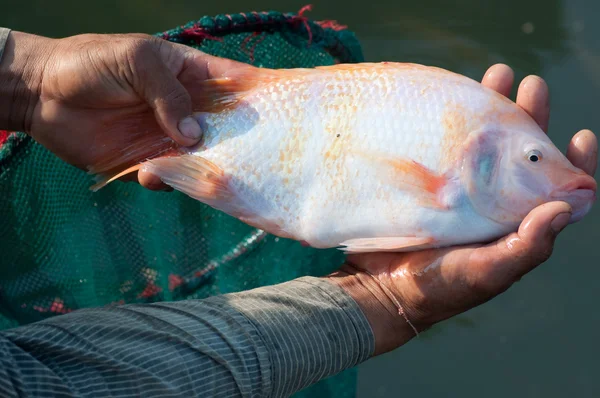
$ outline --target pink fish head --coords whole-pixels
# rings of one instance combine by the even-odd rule
[[[472,135],[466,147],[462,173],[467,177],[466,184],[469,197],[475,209],[480,215],[500,223],[514,226],[518,225],[532,209],[546,202],[559,201],[567,202],[572,208],[571,223],[581,220],[591,209],[596,197],[597,184],[594,178],[572,164],[561,152],[538,126],[531,123],[525,123],[519,126],[497,126]]]

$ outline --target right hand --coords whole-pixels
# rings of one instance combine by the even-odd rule
[[[505,291],[526,274],[547,260],[551,255],[556,237],[567,224],[571,210],[569,204],[562,202],[554,202],[542,205],[530,212],[521,224],[518,231],[487,245],[479,244],[406,253],[371,253],[348,256],[347,263],[331,279],[353,296],[365,313],[375,333],[376,354],[386,352],[403,344],[415,335],[407,320],[419,330],[424,330],[436,323],[466,311],[489,300]],[[517,103],[530,114],[546,132],[548,126],[549,112],[548,89],[542,78],[531,76],[524,79],[519,88]],[[573,137],[566,155],[573,164],[593,176],[596,170],[598,145],[595,135],[590,130],[582,130]],[[513,71],[505,65],[496,65],[489,69],[483,80],[483,84],[505,95],[509,95],[513,80]],[[397,307],[389,292],[403,309],[406,319],[399,315]]]

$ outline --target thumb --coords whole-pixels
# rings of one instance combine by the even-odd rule
[[[140,73],[136,89],[144,98],[154,112],[157,122],[167,135],[180,145],[185,146],[192,146],[198,142],[202,134],[202,130],[196,119],[192,117],[192,104],[190,95],[178,79],[175,74],[163,61],[155,51],[145,57],[143,70],[147,73]]]
[[[530,212],[520,225],[516,237],[508,236],[505,242],[507,248],[512,252],[514,257],[525,260],[532,264],[532,268],[545,261],[549,258],[552,253],[555,240],[557,236],[567,225],[571,217],[571,207],[566,202],[550,202],[537,207]]]
[[[526,274],[547,260],[552,254],[555,240],[560,231],[565,228],[571,218],[571,208],[566,202],[551,202],[539,206],[531,211],[522,222],[517,232],[509,235],[493,244],[485,247],[481,254],[488,260],[482,264],[482,275],[487,275],[486,279],[493,280],[497,289],[502,290],[507,288]]]

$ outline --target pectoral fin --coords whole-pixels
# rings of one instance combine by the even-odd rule
[[[418,237],[390,237],[368,238],[362,238],[352,239],[341,243],[340,246],[346,246],[340,249],[348,253],[355,253],[378,252],[384,251],[393,252],[412,251],[427,248],[433,246],[435,239],[431,237]]]
[[[448,182],[447,178],[432,171],[422,164],[411,160],[401,159],[385,159],[384,161],[394,169],[395,173],[393,181],[402,188],[413,191],[418,199],[426,206],[441,209],[447,209],[447,205],[443,201],[442,191]]]
[[[385,183],[393,184],[402,190],[411,192],[414,197],[424,206],[442,210],[448,210],[450,206],[446,202],[444,195],[444,191],[450,181],[447,175],[437,173],[420,163],[410,159],[389,157],[389,155],[380,153],[355,151],[354,154],[359,157],[366,159],[369,163],[378,165],[381,172],[381,178],[385,180]]]

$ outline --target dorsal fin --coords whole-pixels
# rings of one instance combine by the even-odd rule
[[[192,99],[195,111],[200,112],[216,113],[235,106],[246,97],[246,95],[258,88],[265,87],[271,84],[286,80],[290,80],[304,75],[318,73],[320,72],[315,69],[277,69],[261,68],[250,66],[245,66],[234,70],[224,75],[224,77],[213,79],[209,79],[199,83],[191,92]]]
[[[195,111],[202,112],[217,113],[227,108],[234,107],[249,93],[256,89],[287,80],[295,80],[308,77],[334,73],[340,71],[351,71],[385,69],[439,69],[416,64],[393,62],[369,63],[340,64],[323,66],[311,68],[274,69],[245,66],[234,69],[220,78],[206,80],[196,85],[191,93]]]

